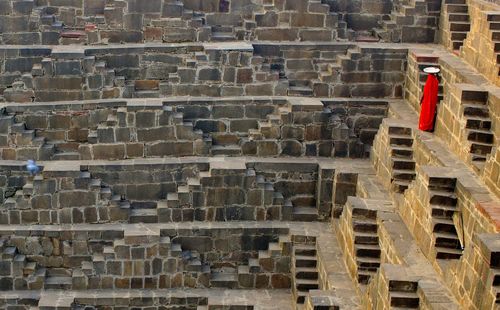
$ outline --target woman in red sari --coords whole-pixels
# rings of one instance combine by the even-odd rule
[[[438,94],[439,82],[435,74],[439,72],[439,68],[425,68],[429,70],[423,70],[429,73],[426,83],[424,87],[423,95],[421,101],[421,109],[419,123],[419,129],[425,131],[433,131],[434,127],[434,123],[438,98]]]

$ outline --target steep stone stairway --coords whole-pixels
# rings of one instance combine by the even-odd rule
[[[292,292],[294,299],[298,305],[304,304],[306,296],[310,290],[319,289],[318,272],[317,267],[318,267],[316,247],[316,237],[300,236],[293,236],[292,257],[292,264],[291,268],[292,274]]]
[[[381,252],[379,244],[379,239],[377,233],[376,212],[368,210],[353,209],[352,219],[352,223],[357,269],[357,279],[359,284],[368,284],[371,278],[377,271],[380,266],[380,256]]]
[[[489,111],[488,104],[488,91],[478,91],[466,90],[462,92],[461,103],[461,108],[466,123],[464,132],[470,145],[470,158],[473,163],[480,171],[489,154],[491,153],[495,139],[491,126],[492,122]]]
[[[437,259],[459,259],[462,254],[461,245],[455,225],[454,220],[454,216],[457,212],[461,212],[457,208],[457,198],[455,193],[456,179],[450,178],[429,178],[428,188],[430,197],[429,204],[432,210],[433,235],[435,244]]]
[[[390,158],[392,163],[391,177],[392,189],[398,193],[403,193],[408,187],[410,183],[415,177],[415,162],[413,156],[413,148],[412,150],[413,141],[411,128],[397,127],[391,126],[393,127],[389,127],[389,141],[391,156]]]
[[[468,8],[466,0],[445,0],[443,9],[446,11],[449,30],[451,42],[451,46],[453,50],[458,51],[463,44],[468,32],[470,31],[470,18],[468,12]]]
[[[490,32],[494,50],[494,54],[496,57],[496,61],[498,72],[499,77],[500,75],[500,13],[498,12],[488,12],[487,15],[487,19],[489,26],[489,30]]]

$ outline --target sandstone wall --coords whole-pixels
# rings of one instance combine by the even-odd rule
[[[467,36],[462,50],[461,55],[466,61],[477,69],[477,71],[485,75],[491,83],[497,86],[500,85],[498,66],[499,62],[495,41],[498,40],[498,29],[497,25],[500,20],[498,14],[498,5],[479,0],[468,2],[469,12],[471,19],[471,29]]]

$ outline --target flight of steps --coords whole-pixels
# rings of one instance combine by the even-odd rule
[[[203,221],[209,208],[230,207],[231,205],[210,206],[206,204],[205,197],[211,191],[219,187],[225,187],[223,179],[226,177],[218,173],[214,175],[211,170],[208,171],[200,171],[196,176],[186,178],[186,183],[182,183],[177,186],[177,191],[168,193],[165,200],[161,200],[155,203],[147,204],[148,208],[141,208],[144,217],[148,216],[149,222],[170,222],[193,221]],[[263,199],[262,204],[255,207],[274,208],[281,208],[281,213],[264,215],[272,219],[281,214],[282,219],[291,220],[292,207],[290,202],[285,200],[282,194],[274,189],[273,183],[267,181],[263,175],[257,175],[255,170],[251,168],[247,168],[242,172],[244,181],[241,186],[244,191],[257,189],[263,191],[262,195]],[[226,178],[229,180],[230,175],[236,173],[229,168]],[[228,217],[223,219],[228,221],[237,219]],[[139,217],[134,217],[134,221],[140,222]],[[211,221],[219,219],[218,217],[207,219]],[[247,220],[259,220],[258,217],[254,219],[244,219]]]
[[[465,90],[462,92],[461,103],[461,108],[463,112],[463,116],[466,122],[465,133],[470,144],[470,158],[473,165],[478,171],[482,170],[488,155],[491,153],[495,139],[493,132],[491,130],[492,121],[490,117],[488,105],[488,91],[479,91]]]
[[[228,132],[223,132],[221,133],[211,133],[210,136],[205,139],[205,141],[211,141],[210,152],[212,156],[238,156],[242,155],[242,151],[240,143],[248,134],[243,134]]]
[[[377,271],[380,266],[380,257],[381,253],[377,231],[378,227],[376,222],[377,220],[377,215],[376,211],[357,208],[352,208],[352,223],[354,242],[354,248],[356,256],[357,272],[357,281],[361,284],[367,284]]]
[[[337,52],[321,51],[304,51],[300,53],[295,51],[283,51],[283,58],[286,59],[286,68],[285,73],[289,84],[288,95],[293,96],[303,96],[307,97],[314,96],[329,96],[328,85],[338,80],[339,73],[342,69],[342,59],[354,60],[361,55],[358,49],[354,48],[347,51],[345,55]],[[290,68],[288,65],[294,62],[303,64],[299,66]],[[300,58],[302,56],[305,58]]]
[[[460,50],[460,47],[463,46],[463,42],[467,36],[467,34],[470,30],[470,18],[468,14],[468,8],[466,0],[444,0],[444,4],[447,15],[450,34],[451,44],[454,51]]]
[[[389,129],[389,135],[390,153],[392,165],[391,170],[391,182],[392,190],[398,193],[403,193],[408,187],[410,183],[414,180],[416,175],[415,170],[415,161],[413,157],[413,148],[412,150],[413,143],[412,132],[411,128],[391,126]]]
[[[500,12],[488,12],[487,16],[487,20],[489,25],[489,30],[491,34],[491,38],[494,48],[494,53],[496,57],[496,61],[498,73],[499,77],[500,75]]]
[[[265,266],[269,266],[264,261],[268,262],[270,260],[278,259],[284,256],[291,256],[292,252],[292,242],[289,235],[280,235],[277,241],[273,242],[269,242],[267,250],[259,250],[256,258],[248,258],[248,264],[236,266],[223,266],[211,269],[210,283],[210,287],[227,288],[233,289],[242,287],[242,283],[239,282],[239,275],[243,275],[251,273],[254,274],[269,272]]]
[[[317,70],[319,71],[319,80],[323,83],[333,83],[337,81],[340,77],[341,72],[345,72],[356,71],[357,68],[353,68],[352,63],[357,60],[361,58],[362,54],[360,48],[357,46],[347,50],[345,54],[336,54],[334,58],[332,57],[331,61],[324,62],[318,64]]]
[[[428,187],[430,199],[429,204],[432,211],[433,236],[435,241],[436,255],[436,259],[458,259],[462,256],[461,244],[458,236],[453,217],[456,212],[460,212],[457,208],[457,198],[455,191],[456,179],[450,178],[434,178],[430,177]]]
[[[11,266],[11,271],[8,275],[4,274],[3,278],[11,278],[16,289],[24,289],[37,290],[43,288],[44,284],[46,269],[44,268],[40,268],[37,262],[30,262],[25,255],[20,253],[17,247],[6,244],[6,239],[0,239],[0,262],[8,262]]]
[[[298,221],[311,222],[318,221],[319,216],[315,201],[314,196],[310,195],[303,195],[297,196],[297,195],[285,201],[285,205],[289,205],[293,206],[292,215],[292,221]]]
[[[401,280],[389,280],[388,286],[389,288],[389,296],[391,309],[414,309],[419,308],[420,300],[417,294],[418,282],[413,282]]]
[[[293,236],[292,257],[292,264],[291,268],[292,274],[292,294],[294,299],[298,305],[304,304],[306,295],[312,290],[319,289],[316,242],[316,237],[300,236]]]
[[[41,160],[49,160],[57,151],[55,146],[48,143],[46,138],[38,135],[36,129],[28,129],[25,122],[16,122],[14,115],[6,115],[1,117],[2,123],[6,123],[8,127],[8,134],[9,134],[6,145],[2,145],[1,147],[9,147],[7,146],[15,145],[17,149],[21,149],[32,150],[36,154],[36,158],[16,158],[22,160],[30,159]]]
[[[381,21],[381,28],[377,28],[373,29],[373,35],[387,42],[398,43],[403,41],[403,27],[410,27],[434,28],[438,25],[434,25],[436,20],[432,17],[439,17],[440,11],[430,11],[426,0],[401,0],[399,1],[395,1],[390,15],[390,19]]]

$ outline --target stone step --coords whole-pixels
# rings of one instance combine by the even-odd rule
[[[236,39],[233,33],[225,32],[213,32],[211,36],[211,40],[214,41],[223,42],[232,41],[236,40]]]
[[[393,180],[391,183],[391,187],[392,191],[394,191],[398,193],[403,193],[408,189],[411,182],[411,180]]]
[[[354,245],[356,256],[359,257],[366,257],[379,258],[381,253],[381,252],[380,248],[378,244],[374,245],[364,244],[356,244]]]
[[[295,279],[295,286],[298,291],[307,291],[315,289],[318,289],[319,287],[318,281],[315,279]]]
[[[130,212],[130,223],[158,223],[158,219],[157,210],[155,209],[132,209]]]
[[[240,156],[242,153],[241,147],[238,145],[212,145],[211,149],[210,150],[211,154],[215,156],[219,155],[234,156]]]
[[[444,247],[440,247],[436,246],[436,258],[439,259],[460,259],[460,258],[462,255],[462,251],[459,249],[452,249]]]
[[[308,256],[300,255],[296,255],[295,254],[294,259],[295,268],[303,267],[316,268],[317,266],[317,260],[315,256]]]
[[[400,170],[414,170],[416,165],[415,161],[412,159],[405,158],[391,157],[392,167],[393,169]]]
[[[474,129],[489,130],[491,129],[491,125],[492,123],[491,118],[487,117],[488,118],[480,117],[468,117],[466,120],[466,128],[469,129]]]
[[[390,297],[390,301],[391,309],[393,309],[393,307],[408,308],[410,309],[415,308],[419,308],[419,298],[416,292],[398,292],[390,291],[389,293]]]
[[[468,13],[468,7],[461,4],[445,4],[446,8],[446,11],[449,13]]]
[[[460,241],[457,235],[452,233],[434,233],[435,243],[436,247],[440,247],[454,249],[460,249],[461,245]]]
[[[464,22],[454,21],[450,23],[450,31],[461,31],[461,32],[470,30],[470,22]]]
[[[433,232],[436,233],[450,233],[456,235],[457,233],[452,219],[434,218],[432,220]]]
[[[378,244],[379,240],[376,230],[373,234],[373,232],[354,232],[354,243],[357,244]]]
[[[416,174],[414,170],[408,170],[398,169],[394,169],[392,172],[392,177],[396,180],[405,180],[410,181],[415,179]]]
[[[493,147],[494,146],[490,143],[486,143],[474,142],[472,144],[471,142],[471,147],[470,151],[472,154],[479,155],[484,155],[485,158],[486,156],[486,155],[490,154]]]
[[[489,111],[487,106],[476,104],[462,104],[463,109],[463,113],[465,117],[476,117],[489,118]]]
[[[353,217],[352,224],[353,230],[355,234],[358,233],[372,233],[376,234],[377,232],[377,225],[376,221],[368,219],[362,219],[364,220],[358,219],[354,219]]]
[[[211,288],[212,287],[226,288],[230,288],[232,289],[237,288],[238,284],[238,278],[236,270],[233,268],[222,268],[224,269],[216,270],[212,271],[210,281]]]
[[[413,148],[410,146],[392,146],[391,149],[391,156],[399,158],[407,158],[412,159],[413,157]]]
[[[52,160],[80,160],[80,154],[77,152],[58,152],[52,155]]]
[[[356,258],[356,262],[358,266],[359,267],[363,269],[361,270],[373,270],[371,269],[380,267],[381,262],[379,258],[367,257],[363,257],[359,256],[357,257]]]
[[[451,40],[458,40],[462,41],[466,39],[468,32],[469,31],[453,31],[450,36]]]
[[[317,280],[318,278],[318,272],[316,268],[312,267],[298,267],[300,268],[295,268],[295,277],[298,279],[302,279]]]
[[[301,221],[308,222],[317,221],[318,219],[318,212],[316,208],[314,207],[293,207],[292,220],[295,221]]]
[[[305,299],[308,294],[308,291],[297,291],[295,288],[294,293],[295,297],[296,295],[297,310],[299,310],[299,306],[303,306],[304,305],[301,305],[305,303]]]
[[[462,22],[467,22],[470,20],[469,17],[468,13],[449,13],[448,16],[448,21],[451,22],[459,21]]]
[[[45,289],[70,290],[71,290],[72,286],[72,277],[70,276],[50,276],[45,279],[44,286]]]
[[[288,90],[288,95],[291,96],[301,96],[312,97],[313,95],[313,91],[310,87],[304,86],[290,86]]]
[[[304,256],[316,257],[316,247],[315,245],[301,244],[294,244],[293,247],[295,255]]]
[[[467,139],[470,141],[482,143],[486,144],[491,143],[491,145],[494,141],[494,137],[493,133],[489,130],[477,129],[467,129]]]
[[[430,198],[429,203],[432,205],[452,206],[456,206],[457,202],[457,197],[454,191],[446,190],[448,191],[444,190],[433,189],[429,191],[429,194]]]
[[[364,270],[358,270],[357,275],[357,280],[359,284],[367,285],[372,277],[375,273],[374,271]]]
[[[410,136],[402,135],[390,134],[389,137],[389,144],[392,146],[402,146],[411,147],[413,144],[413,138]]]
[[[456,207],[456,206],[435,205],[431,205],[432,211],[431,215],[434,217],[439,218],[448,218],[454,215],[454,213],[458,211]]]

